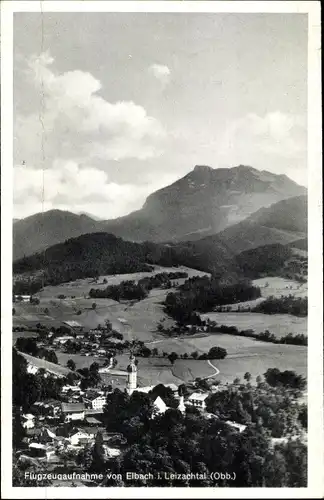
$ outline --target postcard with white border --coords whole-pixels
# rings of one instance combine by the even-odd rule
[[[323,498],[324,490],[322,263],[321,35],[320,4],[315,1],[4,1],[1,5],[1,95],[2,331],[2,497],[7,498]]]

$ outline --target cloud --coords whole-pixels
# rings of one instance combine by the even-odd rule
[[[170,81],[171,76],[171,72],[168,66],[159,64],[152,64],[149,68],[149,72],[158,80],[162,83],[163,86],[166,86]]]
[[[218,157],[220,161],[226,161],[228,165],[243,164],[251,165],[261,169],[267,169],[278,174],[285,173],[300,183],[307,184],[307,129],[306,122],[301,116],[275,111],[262,116],[252,113],[233,121],[225,126],[225,131],[217,143]]]
[[[114,218],[141,207],[147,195],[153,190],[163,186],[163,175],[158,181],[140,185],[114,182],[108,173],[112,166],[112,161],[119,162],[121,166],[156,158],[162,155],[166,133],[159,121],[148,114],[144,108],[131,101],[120,101],[111,103],[98,93],[103,91],[101,82],[88,72],[76,70],[59,73],[53,69],[54,59],[48,51],[37,56],[33,56],[27,60],[27,69],[24,74],[35,93],[34,112],[29,114],[17,113],[15,118],[14,139],[14,157],[16,165],[14,171],[14,201],[16,217],[23,217],[45,209],[58,208],[78,212],[85,211],[103,218]],[[44,180],[44,203],[42,201]]]
[[[18,115],[15,123],[16,159],[19,162],[23,160],[36,166],[41,162],[41,156],[45,156],[46,160],[50,165],[56,158],[73,159],[97,157],[103,160],[133,158],[144,160],[161,155],[166,134],[158,120],[148,115],[145,109],[131,101],[109,102],[97,93],[102,90],[102,84],[90,73],[78,70],[68,71],[60,74],[52,70],[54,60],[47,51],[39,56],[33,56],[27,61],[29,80],[39,94],[39,111],[29,115]]]
[[[300,154],[306,150],[306,124],[302,117],[283,113],[279,111],[275,111],[262,116],[252,113],[245,116],[232,122],[226,131],[227,141],[225,141],[226,146],[230,148],[238,148],[247,150],[260,150],[264,153],[274,154],[280,156],[291,158],[299,157]]]
[[[130,183],[120,184],[111,181],[107,173],[97,168],[85,165],[81,166],[74,161],[55,160],[53,168],[42,171],[36,168],[27,168],[22,165],[16,165],[14,169],[14,203],[15,217],[25,217],[34,213],[55,208],[63,210],[68,210],[78,213],[87,212],[101,218],[106,219],[118,217],[141,207],[146,197],[153,191],[175,180],[173,175],[161,176],[150,184],[136,185]],[[44,203],[41,201],[44,192]]]

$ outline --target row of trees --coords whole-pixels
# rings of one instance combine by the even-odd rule
[[[91,298],[109,298],[117,301],[124,300],[141,300],[147,296],[150,290],[154,288],[171,288],[172,284],[171,280],[186,278],[189,274],[180,271],[167,273],[165,272],[156,274],[152,276],[143,278],[137,282],[129,280],[127,281],[123,281],[118,285],[111,285],[103,289],[91,289],[89,293]]]
[[[253,310],[253,312],[260,312],[266,314],[289,314],[297,316],[303,317],[307,316],[308,312],[308,302],[307,297],[295,297],[292,295],[287,296],[282,296],[278,298],[271,296],[257,305]]]

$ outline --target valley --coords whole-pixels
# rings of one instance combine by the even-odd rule
[[[290,369],[305,376],[307,371],[307,348],[302,346],[286,345],[276,345],[238,336],[220,333],[188,335],[179,337],[167,338],[157,331],[157,323],[162,321],[166,328],[172,326],[175,322],[164,313],[162,303],[169,292],[177,289],[154,289],[150,291],[148,297],[142,300],[117,302],[110,299],[91,299],[88,295],[92,287],[102,287],[128,280],[138,281],[152,273],[141,272],[124,274],[100,276],[95,284],[92,280],[81,280],[56,286],[48,286],[38,293],[40,304],[20,303],[14,304],[15,312],[13,319],[14,326],[24,326],[26,330],[35,329],[36,324],[40,323],[47,327],[63,325],[65,321],[75,321],[88,331],[95,329],[109,319],[113,329],[122,334],[124,339],[130,342],[134,340],[142,341],[150,349],[157,348],[157,356],[139,359],[139,385],[152,385],[156,382],[165,383],[187,383],[199,378],[212,377],[215,371],[206,360],[184,359],[178,358],[172,366],[168,359],[163,357],[163,353],[175,352],[179,355],[190,354],[195,351],[202,355],[215,345],[225,348],[228,352],[226,359],[212,362],[220,370],[215,379],[223,383],[232,382],[235,377],[243,378],[244,373],[249,372],[254,378],[268,368]],[[299,318],[284,314],[268,315],[259,313],[237,312],[238,304],[228,305],[232,310],[224,313],[211,312],[201,315],[216,321],[220,325],[236,326],[240,330],[252,329],[257,333],[267,329],[279,337],[291,333],[295,335],[300,333],[307,334],[307,318]],[[276,277],[270,277],[254,280],[253,284],[261,288],[262,297],[256,301],[263,300],[270,295],[279,296],[290,293],[303,296],[307,295],[307,285]],[[104,359],[93,355],[67,354],[56,348],[58,362],[65,366],[68,359],[72,359],[78,368],[88,367],[95,361],[102,365]],[[177,268],[156,266],[152,274],[166,272],[183,271],[190,277],[207,274],[184,266]],[[118,387],[124,387],[126,372],[121,375],[109,374],[102,375],[104,381]],[[128,362],[128,353],[118,354],[116,356],[118,370],[125,370]],[[180,286],[186,279],[176,280]],[[253,305],[255,301],[250,301],[246,304]]]

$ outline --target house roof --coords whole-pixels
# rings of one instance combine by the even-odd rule
[[[248,426],[241,424],[240,424],[236,422],[230,421],[229,420],[225,422],[227,425],[240,431],[241,432],[243,432],[246,428]]]
[[[87,391],[85,395],[85,399],[86,398],[90,400],[93,400],[99,397],[102,397],[102,394],[101,396],[98,392],[91,390],[89,391]]]
[[[210,395],[207,393],[200,393],[194,392],[196,393],[192,393],[188,399],[191,400],[197,400],[204,401]]]
[[[165,412],[168,407],[167,406],[160,396],[158,396],[154,402],[155,403],[153,403],[156,409],[161,412]]]
[[[62,403],[62,412],[65,413],[78,412],[82,412],[85,410],[85,406],[84,403]]]
[[[85,419],[88,424],[95,425],[99,424],[100,426],[101,422],[99,420],[93,417],[88,417]]]
[[[68,321],[64,321],[63,323],[71,327],[82,327],[82,325],[78,322],[74,320],[70,320]]]

